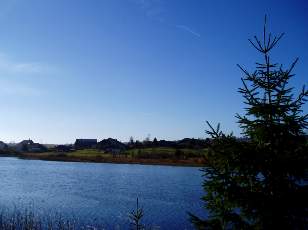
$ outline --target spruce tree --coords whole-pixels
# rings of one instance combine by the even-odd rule
[[[253,40],[249,40],[252,46],[262,55],[263,59],[262,63],[256,63],[256,71],[250,72],[238,65],[244,75],[242,79],[243,86],[238,91],[243,95],[246,106],[244,115],[236,115],[240,126],[247,141],[241,141],[232,135],[225,135],[220,131],[219,126],[215,129],[208,123],[210,129],[206,132],[214,139],[208,154],[208,165],[203,169],[205,178],[203,186],[206,194],[203,198],[206,208],[209,213],[207,219],[203,220],[191,214],[191,219],[197,228],[202,229],[304,229],[308,227],[308,206],[307,202],[308,188],[307,184],[308,156],[308,149],[307,140],[304,133],[308,125],[308,114],[304,114],[302,107],[307,100],[308,92],[304,86],[295,98],[293,93],[295,89],[287,85],[293,76],[292,72],[298,60],[297,58],[286,70],[282,65],[272,62],[270,56],[271,50],[275,48],[284,34],[274,37],[266,31],[266,17],[265,20],[262,40],[255,36]]]

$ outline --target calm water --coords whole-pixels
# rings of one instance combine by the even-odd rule
[[[187,211],[199,214],[203,214],[202,205],[200,198],[203,193],[201,185],[202,181],[201,173],[197,167],[190,167],[155,166],[145,165],[117,164],[74,163],[26,160],[0,157],[0,205],[6,207],[27,207],[31,204],[37,213],[42,214],[56,212],[61,212],[62,216],[76,217],[83,221],[97,221],[112,229],[116,226],[120,226],[123,230],[129,226],[128,213],[135,208],[137,196],[145,212],[143,222],[151,226],[159,226],[163,229],[193,229],[187,218]]]

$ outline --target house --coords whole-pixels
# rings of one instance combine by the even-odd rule
[[[47,148],[44,146],[38,143],[34,143],[33,141],[29,139],[30,140],[24,140],[14,146],[14,149],[18,152],[43,152],[47,151]]]
[[[124,151],[126,148],[125,144],[122,143],[116,139],[109,138],[101,141],[97,144],[98,149],[114,154],[118,154]]]
[[[0,151],[3,151],[8,149],[8,145],[1,141],[0,142]]]
[[[46,152],[48,150],[46,146],[45,148],[45,146],[38,143],[33,143],[32,145],[28,146],[28,152],[34,152],[32,153],[37,152]]]
[[[74,145],[75,149],[81,149],[92,148],[96,148],[97,143],[97,139],[76,139],[76,140]]]
[[[19,143],[17,143],[14,147],[14,149],[18,152],[27,152],[28,150],[28,146],[32,145],[34,143],[33,141],[29,139],[30,140],[24,140]]]

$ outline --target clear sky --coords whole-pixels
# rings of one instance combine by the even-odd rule
[[[225,131],[233,131],[237,136],[240,132],[235,117],[236,112],[243,113],[243,101],[236,89],[241,86],[241,73],[235,65],[239,63],[252,70],[254,62],[261,58],[246,40],[256,34],[261,35],[264,15],[268,13],[270,29],[274,33],[287,32],[274,54],[275,61],[288,65],[296,56],[301,58],[294,72],[297,74],[291,83],[297,88],[308,81],[308,4],[306,0],[273,1],[224,0],[68,0],[0,0],[0,116],[1,120],[0,133],[0,140],[8,142],[30,138],[43,143],[71,143],[77,138],[101,138],[113,137],[126,142],[130,136],[142,140],[150,134],[152,138],[173,140],[188,137],[203,138],[207,120],[215,124],[219,121]],[[307,113],[307,104],[304,109]]]

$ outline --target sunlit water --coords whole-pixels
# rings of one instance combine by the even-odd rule
[[[0,157],[0,206],[7,207],[27,208],[30,204],[38,215],[44,215],[56,212],[66,217],[73,217],[85,222],[94,221],[105,225],[108,229],[118,227],[126,230],[129,226],[128,213],[135,209],[137,196],[145,214],[142,222],[150,226],[160,226],[160,229],[192,229],[187,213],[203,214],[202,204],[200,198],[203,194],[200,168],[190,167],[157,166],[128,164],[110,164],[90,163],[56,162],[33,160],[24,160],[13,158]]]

